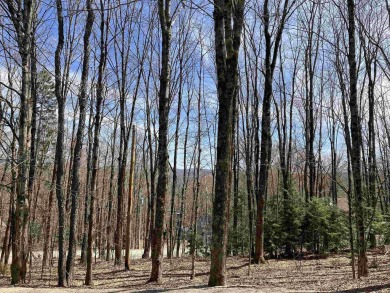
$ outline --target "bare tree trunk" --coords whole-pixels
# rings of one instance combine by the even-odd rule
[[[347,167],[348,175],[348,189],[347,193],[348,205],[349,211],[348,209],[349,239],[350,243],[351,255],[352,271],[353,279],[355,279],[355,257],[353,229],[352,208],[353,204],[352,189],[352,183],[351,160],[351,150],[352,148],[351,143],[351,139],[347,109],[346,103],[347,95],[347,90],[345,82],[343,77],[343,73],[342,66],[340,58],[340,49],[341,48],[337,47],[336,56],[336,62],[335,66],[336,68],[342,95],[342,102],[344,125],[344,133],[347,149],[348,169]]]
[[[198,113],[198,118],[197,125],[198,123],[197,140],[197,149],[198,151],[197,156],[196,169],[194,169],[194,185],[193,192],[194,196],[193,205],[193,221],[191,250],[190,254],[192,259],[191,264],[191,279],[195,279],[195,261],[197,249],[197,232],[198,210],[198,201],[200,189],[200,174],[201,154],[202,150],[201,145],[201,106],[202,84],[202,74],[203,52],[203,46],[201,49],[201,55],[199,77],[199,90],[197,107]]]
[[[163,239],[165,212],[165,200],[167,191],[168,177],[167,171],[169,155],[168,152],[168,140],[169,92],[170,70],[171,29],[170,0],[158,0],[158,10],[162,36],[161,68],[159,98],[159,129],[158,152],[158,178],[156,192],[156,213],[154,230],[152,234],[152,270],[149,282],[160,282],[162,278]]]
[[[228,1],[214,0],[214,22],[217,77],[217,87],[219,104],[216,173],[215,179],[218,184],[215,185],[215,193],[213,205],[212,237],[211,250],[211,261],[209,282],[208,286],[220,286],[226,284],[226,262],[227,228],[229,221],[228,216],[230,196],[231,178],[231,164],[233,148],[233,116],[234,98],[237,93],[238,67],[238,54],[240,46],[242,29],[244,20],[244,0],[238,1],[233,6],[233,1]]]
[[[359,108],[357,98],[357,73],[356,55],[355,32],[355,4],[353,0],[348,0],[348,25],[349,47],[348,59],[350,79],[350,99],[349,104],[351,116],[351,140],[352,144],[351,153],[351,160],[354,183],[356,209],[356,213],[358,236],[358,247],[359,251],[358,258],[358,278],[368,275],[367,257],[366,252],[365,231],[364,208],[364,202],[361,171],[361,158],[360,149],[362,144],[361,125],[361,120],[359,114]]]
[[[147,142],[146,144],[148,134],[146,132],[143,144],[143,164],[146,181],[146,188],[148,197],[147,206],[147,212],[145,224],[144,246],[144,251],[142,255],[143,260],[144,258],[149,258],[150,238],[150,229],[151,225],[150,223],[152,206],[151,208],[151,199],[152,195],[151,195],[147,163],[147,152],[146,148]]]
[[[85,125],[87,93],[87,86],[89,70],[90,42],[90,37],[95,16],[92,7],[92,0],[86,0],[87,16],[84,35],[84,43],[82,71],[79,99],[79,108],[80,106],[78,128],[77,132],[74,152],[72,168],[71,202],[70,224],[69,239],[68,252],[66,266],[66,278],[68,286],[72,284],[72,280],[75,252],[77,216],[78,210],[78,201],[80,186],[80,182],[79,173],[81,161],[81,155],[83,143],[83,137]]]
[[[106,66],[107,54],[107,40],[108,30],[105,25],[108,21],[105,17],[105,11],[104,2],[100,0],[100,15],[101,19],[100,26],[100,56],[98,70],[98,77],[96,89],[96,99],[94,123],[94,131],[92,151],[92,170],[90,186],[90,193],[91,197],[88,225],[87,263],[87,267],[85,281],[85,285],[92,285],[92,252],[93,230],[95,206],[95,199],[97,192],[96,188],[98,171],[98,158],[100,143],[100,132],[102,117],[102,110],[104,95],[104,75]],[[92,25],[93,23],[93,15],[92,17]]]
[[[246,99],[243,103],[247,107],[245,112],[245,125],[243,130],[245,143],[245,163],[247,199],[248,215],[249,239],[249,252],[248,273],[249,276],[251,272],[251,267],[252,255],[254,254],[253,237],[253,204],[252,206],[253,198],[253,169],[252,165],[253,157],[253,127],[257,130],[257,125],[258,115],[254,118],[255,115],[250,116],[251,112],[250,110],[253,105],[250,99],[250,88],[248,85],[246,88]],[[245,28],[243,32],[244,38],[244,51],[245,73],[245,80],[247,85],[251,84],[250,83],[249,70],[250,72],[249,59],[247,48],[247,44],[246,33]],[[254,95],[256,98],[256,103],[258,104],[257,98],[256,89]]]
[[[21,79],[20,102],[18,120],[18,141],[17,166],[18,170],[16,190],[16,197],[15,212],[13,216],[13,228],[14,232],[12,242],[11,284],[18,284],[25,281],[27,257],[26,253],[27,245],[27,226],[29,210],[29,201],[27,188],[29,163],[29,152],[31,117],[31,62],[33,45],[32,38],[35,32],[33,30],[33,21],[36,9],[34,0],[20,1],[6,0],[4,5],[7,9],[7,13],[13,25],[18,48],[18,52],[21,58]]]
[[[94,119],[93,110],[93,99],[91,96],[90,101],[90,106],[88,126],[88,136],[87,134],[88,140],[87,156],[86,179],[84,201],[84,214],[83,221],[81,229],[82,229],[82,234],[81,253],[80,264],[85,264],[86,260],[88,231],[89,216],[91,191],[91,183],[92,163],[93,133],[94,126],[93,117]]]
[[[154,214],[155,206],[155,182],[156,168],[154,159],[153,148],[151,126],[152,128],[151,121],[151,114],[149,100],[149,92],[147,87],[146,92],[146,112],[147,134],[149,157],[150,181],[150,190],[149,195],[148,206],[147,231],[145,239],[144,252],[141,258],[148,258],[150,250],[152,234],[154,228],[155,220],[155,212]],[[149,72],[147,83],[148,85],[151,73],[151,72]],[[144,173],[148,174],[147,173],[146,168]],[[147,158],[144,156],[145,160]]]
[[[42,269],[41,274],[43,274],[43,269],[47,266],[48,256],[48,251],[50,238],[51,224],[51,217],[53,205],[53,200],[55,189],[56,175],[57,171],[56,170],[56,164],[54,164],[51,183],[51,187],[49,193],[49,201],[47,209],[46,223],[45,230],[45,234],[43,251],[42,264]]]
[[[108,205],[107,219],[106,234],[106,261],[109,261],[110,258],[111,240],[112,216],[113,199],[114,187],[114,179],[115,163],[114,165],[115,159],[115,145],[116,141],[117,125],[118,125],[117,121],[114,121],[114,129],[112,138],[111,153],[111,160],[110,175],[109,184]],[[117,117],[117,115],[114,116]]]
[[[233,235],[232,252],[234,256],[238,256],[238,248],[239,230],[238,232],[239,204],[239,126],[238,103],[238,94],[239,90],[237,88],[233,103],[233,135],[232,133],[233,139],[233,151],[232,155],[233,169],[232,179],[233,187]]]
[[[180,209],[178,217],[177,229],[176,248],[176,257],[180,257],[180,247],[182,242],[183,226],[183,222],[185,210],[185,201],[188,183],[189,174],[191,169],[191,165],[187,170],[187,151],[189,131],[190,123],[190,119],[191,97],[187,100],[186,123],[186,127],[184,139],[184,143],[183,166],[184,171],[183,174],[183,180],[181,189],[180,200]],[[183,243],[184,250],[185,248]]]
[[[7,253],[7,248],[10,238],[11,240],[10,233],[11,224],[12,216],[12,201],[10,197],[10,205],[9,210],[7,223],[6,230],[4,235],[2,247],[1,252],[0,263],[8,264],[8,261],[5,256]]]
[[[128,193],[127,219],[126,226],[126,233],[125,256],[125,268],[126,270],[130,270],[130,265],[131,257],[130,250],[131,242],[130,243],[131,236],[131,221],[132,211],[133,197],[134,183],[135,161],[136,136],[136,133],[135,126],[133,126],[132,133],[131,155],[130,162],[129,186]]]
[[[183,59],[180,55],[179,66],[179,82],[178,101],[176,119],[176,124],[174,144],[174,151],[173,166],[172,173],[173,171],[172,179],[171,202],[169,230],[169,238],[170,248],[167,254],[168,258],[172,258],[174,247],[174,234],[173,227],[174,215],[175,199],[176,195],[177,173],[177,158],[179,138],[180,119],[181,115],[182,100],[183,72]],[[183,171],[186,172],[186,170]]]
[[[260,157],[260,168],[258,181],[258,185],[255,189],[257,204],[256,237],[256,245],[254,261],[256,263],[264,263],[264,212],[265,202],[267,195],[269,168],[272,148],[271,123],[271,101],[273,89],[273,77],[278,55],[279,45],[281,41],[285,23],[288,19],[291,6],[294,5],[295,1],[290,5],[288,0],[284,1],[283,9],[281,12],[281,18],[275,30],[275,38],[273,41],[270,29],[269,1],[265,0],[263,8],[264,18],[263,16],[264,36],[266,44],[265,53],[265,75],[262,113],[262,117]]]
[[[314,83],[315,71],[317,60],[319,42],[315,43],[314,34],[319,33],[314,31],[315,28],[316,14],[318,4],[312,3],[310,9],[310,15],[308,18],[308,43],[305,49],[305,89],[306,93],[305,110],[306,115],[305,134],[306,145],[305,148],[306,152],[305,165],[305,189],[306,203],[315,196],[316,172],[316,159],[314,153],[315,132],[314,115]]]

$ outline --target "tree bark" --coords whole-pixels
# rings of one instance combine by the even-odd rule
[[[269,0],[264,0],[263,11],[264,15],[263,20],[265,44],[265,64],[263,104],[262,109],[260,159],[260,169],[259,173],[258,184],[255,188],[257,203],[256,237],[256,244],[254,260],[255,263],[264,263],[264,210],[267,193],[268,183],[268,179],[270,163],[272,147],[271,122],[271,102],[273,91],[273,77],[278,55],[279,45],[281,41],[285,23],[289,15],[288,14],[295,1],[290,5],[288,0],[285,0],[283,8],[280,21],[275,32],[275,38],[273,41],[270,28]]]
[[[33,21],[36,7],[35,6],[35,0],[21,1],[6,0],[5,4],[7,8],[7,12],[14,27],[19,54],[21,58],[21,78],[20,105],[18,119],[18,136],[17,165],[18,173],[17,175],[15,211],[13,215],[13,227],[14,231],[12,241],[11,284],[18,284],[25,281],[27,256],[26,254],[27,244],[27,224],[29,209],[29,201],[27,189],[29,162],[29,153],[31,113],[31,63],[32,53]]]
[[[98,171],[98,158],[100,143],[100,132],[102,117],[102,107],[104,96],[104,76],[106,64],[107,52],[107,30],[105,26],[106,22],[105,15],[105,9],[103,1],[100,1],[100,11],[101,15],[100,30],[100,56],[98,70],[98,79],[96,89],[96,99],[94,123],[94,131],[92,151],[92,170],[90,186],[89,190],[91,195],[88,227],[87,262],[87,267],[85,281],[85,285],[92,285],[92,253],[93,231],[95,204],[95,199],[97,192],[96,188]]]
[[[134,183],[135,163],[135,159],[136,137],[136,133],[135,126],[133,126],[132,133],[131,155],[130,162],[129,184],[128,195],[127,217],[126,228],[126,232],[125,255],[125,268],[126,270],[130,270],[130,266],[131,256],[130,252],[131,244],[130,240],[131,238],[131,221],[132,211],[133,197]]]
[[[214,0],[214,23],[217,78],[217,88],[219,108],[218,117],[218,134],[217,141],[216,180],[213,208],[211,255],[210,275],[208,285],[211,286],[222,286],[226,284],[226,267],[227,229],[229,221],[228,214],[231,189],[231,172],[233,145],[233,110],[234,98],[237,93],[238,67],[238,55],[240,46],[242,29],[244,20],[244,0],[236,1],[233,6],[233,1]]]
[[[161,66],[159,97],[159,129],[158,152],[158,178],[156,192],[156,209],[155,226],[152,235],[152,270],[149,282],[161,282],[162,276],[163,241],[165,213],[165,203],[167,190],[168,178],[167,170],[169,157],[168,151],[169,95],[170,66],[171,31],[170,0],[158,0],[158,8],[162,39]]]
[[[92,7],[92,0],[87,0],[86,2],[87,16],[84,35],[84,42],[82,71],[79,98],[79,119],[73,158],[72,171],[71,196],[71,203],[70,224],[69,237],[68,252],[66,266],[66,276],[67,284],[71,286],[72,280],[75,253],[75,243],[77,243],[76,236],[76,231],[78,208],[78,202],[80,187],[80,180],[79,175],[81,160],[81,156],[86,115],[87,87],[89,68],[90,46],[90,36],[91,34],[95,16]]]
[[[357,73],[355,36],[355,5],[354,0],[348,0],[348,37],[349,42],[348,55],[350,85],[350,98],[349,105],[351,116],[351,140],[352,144],[351,153],[351,160],[353,177],[354,181],[355,195],[356,213],[358,236],[358,248],[359,252],[358,257],[358,278],[368,275],[365,234],[364,205],[364,200],[362,184],[361,165],[361,156],[360,149],[362,144],[361,125],[361,120],[359,114],[359,109],[357,95],[357,82],[358,78]]]

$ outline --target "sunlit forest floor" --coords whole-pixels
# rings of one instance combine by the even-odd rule
[[[191,266],[191,259],[187,258],[168,260],[164,259],[164,280],[162,284],[147,283],[151,268],[151,260],[133,260],[131,270],[126,272],[121,266],[114,266],[112,262],[108,263],[104,261],[97,260],[93,267],[93,273],[94,287],[83,287],[85,268],[78,264],[76,268],[73,287],[65,289],[58,289],[59,292],[159,292],[172,290],[180,292],[281,292],[390,292],[390,254],[377,250],[368,253],[370,272],[369,277],[353,281],[350,264],[351,260],[348,254],[331,255],[325,258],[317,258],[313,255],[307,256],[301,260],[268,260],[266,264],[260,265],[251,265],[251,276],[248,275],[248,259],[241,257],[230,257],[227,262],[228,274],[228,286],[224,288],[217,288],[211,289],[207,288],[208,274],[210,263],[209,259],[197,259],[196,264],[196,276],[195,280],[190,280]],[[51,270],[46,269],[41,280],[40,265],[36,259],[36,265],[33,269],[29,283],[20,288],[9,287],[9,276],[0,276],[0,292],[46,292],[56,292],[56,269],[54,265]]]

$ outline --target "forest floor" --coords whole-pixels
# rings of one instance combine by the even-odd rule
[[[151,268],[151,261],[139,259],[132,261],[131,271],[125,271],[122,266],[114,266],[112,262],[98,261],[93,265],[93,280],[94,286],[90,287],[83,286],[85,267],[77,264],[72,288],[60,289],[56,288],[56,266],[45,271],[41,280],[40,265],[37,258],[36,267],[33,268],[30,282],[22,287],[12,287],[8,285],[10,281],[9,271],[6,276],[0,275],[0,292],[9,293],[40,293],[59,292],[63,293],[96,292],[164,292],[168,291],[181,292],[276,292],[390,292],[390,255],[378,250],[379,251],[370,251],[368,255],[370,276],[359,280],[353,280],[350,265],[351,261],[347,254],[330,255],[329,257],[315,259],[314,255],[301,260],[268,260],[266,264],[260,265],[251,265],[251,275],[248,277],[248,259],[240,257],[229,257],[227,262],[228,274],[228,287],[207,288],[207,284],[210,261],[205,259],[197,259],[196,264],[196,276],[195,280],[190,280],[191,266],[191,259],[187,257],[170,261],[165,258],[163,265],[164,279],[161,284],[147,283]]]

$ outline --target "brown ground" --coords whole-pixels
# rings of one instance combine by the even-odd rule
[[[248,262],[246,258],[234,257],[229,258],[227,263],[228,271],[228,287],[207,289],[208,272],[210,264],[209,260],[196,260],[196,278],[192,282],[189,278],[191,263],[189,258],[169,260],[164,261],[164,282],[160,284],[148,284],[147,281],[150,273],[151,265],[150,260],[133,260],[131,271],[126,271],[121,267],[109,263],[98,261],[94,266],[93,277],[95,286],[91,287],[83,286],[85,268],[78,265],[75,273],[74,287],[56,290],[56,267],[46,271],[41,281],[40,276],[40,267],[37,259],[37,266],[33,270],[30,283],[18,288],[9,287],[9,276],[0,275],[0,292],[22,293],[26,292],[39,293],[60,292],[64,293],[97,292],[159,292],[171,290],[175,292],[268,292],[386,292],[390,292],[390,256],[383,253],[376,253],[370,252],[369,256],[370,276],[359,280],[352,280],[350,260],[346,255],[336,255],[323,259],[287,260],[271,260],[263,265],[251,265],[252,273],[248,277]]]

